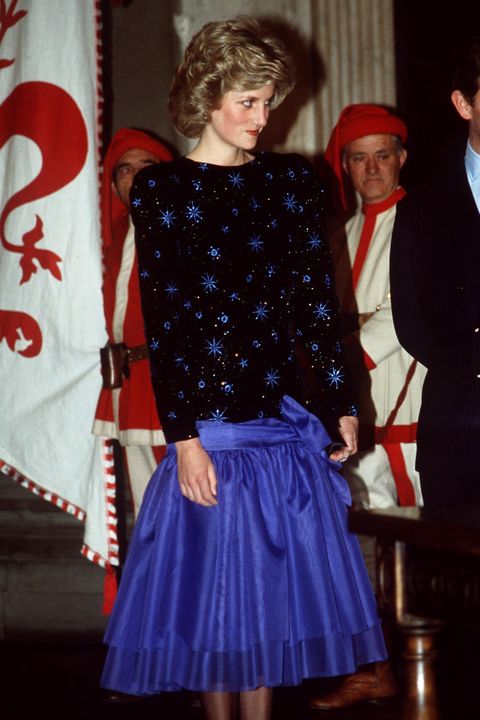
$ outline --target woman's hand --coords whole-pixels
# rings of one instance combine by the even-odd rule
[[[216,505],[217,482],[214,467],[208,454],[197,437],[192,439],[176,442],[178,477],[181,492],[186,498],[203,506],[209,507]]]
[[[343,416],[339,418],[339,431],[344,443],[344,447],[337,450],[330,455],[330,459],[339,462],[345,462],[349,457],[357,452],[358,448],[358,427],[359,423],[357,417],[349,416]]]

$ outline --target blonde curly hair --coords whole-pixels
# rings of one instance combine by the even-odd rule
[[[198,138],[209,119],[211,111],[218,108],[226,92],[258,89],[270,83],[274,84],[274,93],[270,105],[272,109],[278,106],[292,89],[295,83],[295,71],[293,57],[286,49],[282,41],[256,19],[249,17],[239,17],[232,20],[207,23],[192,39],[186,49],[183,61],[177,69],[170,89],[168,107],[174,125],[178,132],[190,138]]]

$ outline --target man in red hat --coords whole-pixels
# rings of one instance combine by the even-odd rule
[[[401,347],[394,329],[390,299],[389,261],[391,237],[397,204],[406,193],[399,183],[399,175],[407,155],[404,145],[408,131],[402,120],[385,108],[374,105],[357,104],[346,107],[342,112],[329,142],[325,156],[337,180],[343,211],[347,209],[347,198],[355,193],[359,204],[352,218],[332,234],[331,240],[336,272],[336,285],[343,311],[347,351],[354,376],[360,405],[359,453],[345,464],[344,474],[351,487],[354,506],[367,509],[422,504],[418,474],[415,469],[416,430],[425,370]],[[368,671],[347,677],[337,691],[311,701],[316,709],[330,709],[395,695],[396,687],[388,663],[380,663]],[[374,545],[363,538],[362,545],[372,580],[375,574]]]
[[[122,447],[136,516],[148,480],[165,453],[165,440],[158,417],[150,377],[148,354],[144,333],[140,299],[138,272],[133,229],[129,213],[129,192],[136,173],[147,165],[172,160],[172,155],[164,144],[146,133],[134,129],[122,128],[114,135],[104,159],[101,192],[101,212],[104,268],[103,289],[106,324],[109,341],[107,347],[101,351],[103,386],[97,407],[93,430],[95,434],[117,439]]]

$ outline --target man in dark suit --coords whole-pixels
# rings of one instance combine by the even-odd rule
[[[425,507],[480,505],[480,40],[471,46],[459,64],[451,97],[455,109],[468,124],[469,134],[465,157],[460,157],[443,176],[433,178],[428,187],[411,192],[398,207],[392,239],[390,275],[394,324],[401,344],[428,369],[423,391],[417,438],[417,464]]]

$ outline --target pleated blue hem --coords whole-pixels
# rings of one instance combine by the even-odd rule
[[[141,696],[185,689],[192,691],[235,692],[255,689],[261,687],[295,686],[310,678],[336,676],[355,672],[358,666],[378,660],[385,657],[382,629],[378,626],[357,636],[345,638],[333,635],[323,638],[305,640],[292,646],[281,641],[262,643],[245,652],[230,652],[226,653],[194,651],[186,646],[180,637],[173,634],[166,635],[164,643],[158,648],[135,650],[110,646],[101,683],[103,687]]]
[[[263,686],[296,685],[306,678],[354,673],[358,665],[384,659],[386,653],[376,605],[356,536],[347,530],[348,485],[324,451],[329,439],[319,421],[288,396],[282,403],[283,420],[271,419],[238,424],[199,423],[200,439],[212,459],[218,479],[218,506],[206,508],[184,499],[178,487],[175,447],[171,447],[148,485],[130,545],[119,592],[105,637],[109,649],[101,681],[102,686],[139,696],[183,689],[198,691],[241,691]]]

